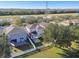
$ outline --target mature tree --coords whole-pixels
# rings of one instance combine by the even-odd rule
[[[39,23],[43,22],[44,18],[43,20],[43,17],[39,17],[41,16],[37,17],[37,19]]]
[[[73,26],[74,28],[73,27],[71,36],[74,42],[75,40],[78,44],[79,42],[79,26]]]
[[[72,42],[71,37],[71,33],[69,27],[61,26],[60,26],[56,24],[49,24],[49,25],[45,31],[44,36],[43,35],[44,40],[50,41],[54,42],[52,43],[56,45],[54,46],[58,45],[56,46],[63,47],[70,47],[71,45],[71,40]]]
[[[47,28],[46,29],[44,32],[44,35],[43,36],[44,42],[49,41],[50,41],[52,37],[51,38],[52,33],[50,29],[52,27],[50,26]]]
[[[14,17],[14,19],[12,23],[14,25],[16,25],[21,26],[22,24],[22,20],[18,17]]]
[[[32,16],[28,16],[26,20],[26,23],[33,24],[34,23],[38,23],[37,17]]]
[[[3,38],[4,42],[3,47],[3,53],[4,57],[10,57],[11,56],[10,53],[10,46],[8,41],[9,41],[6,35],[4,34],[3,33]]]
[[[67,26],[66,28],[65,26],[63,38],[65,46],[66,47],[71,47],[72,38],[71,37],[71,33],[70,26]]]

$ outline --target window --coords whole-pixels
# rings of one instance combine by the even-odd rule
[[[37,34],[37,32],[35,31],[32,32],[33,34]]]
[[[17,42],[17,39],[13,39],[12,41],[11,39],[11,44],[13,42]]]
[[[23,36],[22,38],[21,36],[20,41],[23,42],[24,40]]]

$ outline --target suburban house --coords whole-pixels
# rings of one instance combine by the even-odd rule
[[[57,23],[53,21],[49,23],[55,24]]]
[[[43,19],[52,19],[52,16],[43,16]]]
[[[42,42],[38,39],[43,36],[44,30],[47,26],[47,23],[43,23],[45,22],[41,23],[30,24],[26,26],[26,29],[32,40],[36,43],[40,43]]]
[[[12,46],[17,46],[15,47],[28,43],[28,37],[26,31],[22,28],[24,27],[20,27],[11,25],[12,26],[10,26],[6,28],[5,27],[5,31],[4,29],[6,35],[8,36],[9,42]]]
[[[57,24],[60,25],[69,26],[71,22],[68,20],[64,20],[66,21],[63,21]]]
[[[48,19],[51,19],[53,17],[51,16],[47,16]]]
[[[12,22],[14,19],[10,17],[9,17],[5,19],[7,23],[8,22]]]
[[[6,27],[7,26],[2,27],[4,26],[0,26],[0,36],[4,35],[3,34],[4,27],[5,29]]]
[[[32,39],[38,38],[42,36],[44,32],[44,30],[47,26],[47,23],[43,23],[45,22],[41,23],[37,23],[29,25],[26,26],[26,28],[27,32],[31,34],[32,35]]]
[[[71,21],[73,25],[79,25],[79,20],[77,19],[73,19],[75,20],[69,20]]]
[[[0,24],[2,24],[6,22],[12,22],[14,20],[11,18],[8,18],[4,19],[0,19]]]

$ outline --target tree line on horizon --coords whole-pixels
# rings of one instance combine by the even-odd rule
[[[39,14],[54,14],[67,13],[79,13],[79,9],[0,9],[0,16],[7,15],[26,15]]]

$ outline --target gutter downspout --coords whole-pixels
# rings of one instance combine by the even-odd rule
[[[28,34],[27,33],[28,37],[28,38],[31,44],[33,45],[34,49],[36,49],[36,47],[32,40],[31,39],[30,35]]]

